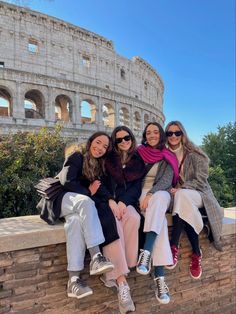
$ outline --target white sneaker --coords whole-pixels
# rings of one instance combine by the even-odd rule
[[[77,276],[73,276],[71,279],[69,279],[67,286],[67,293],[68,297],[73,297],[79,299],[87,296],[93,294],[93,292],[91,288],[78,277]]]
[[[130,289],[127,283],[123,283],[118,286],[118,295],[119,309],[121,314],[125,314],[128,312],[133,312],[135,311],[135,307],[132,299],[130,293]]]
[[[100,253],[97,253],[93,258],[90,263],[90,275],[98,275],[103,273],[108,272],[114,269],[114,265],[105,257]]]

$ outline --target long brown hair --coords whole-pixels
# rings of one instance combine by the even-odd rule
[[[94,133],[94,134],[90,136],[86,144],[84,155],[83,167],[83,171],[82,172],[85,177],[92,182],[93,181],[97,179],[102,175],[103,175],[105,171],[104,162],[104,158],[107,153],[107,152],[111,150],[111,141],[110,137],[107,133],[102,131],[99,131]],[[91,143],[99,136],[105,136],[107,137],[109,141],[109,145],[105,154],[99,158],[95,158],[91,155],[90,150]]]
[[[136,150],[137,144],[136,140],[133,133],[132,132],[128,127],[124,126],[117,126],[113,131],[111,135],[111,137],[113,149],[119,156],[120,154],[122,164],[125,163],[127,163],[129,161]],[[116,141],[116,134],[120,131],[124,131],[128,133],[130,135],[131,139],[131,145],[127,153],[127,154],[119,150]]]
[[[203,152],[201,148],[194,144],[189,138],[187,134],[186,130],[181,122],[176,120],[177,121],[170,121],[165,128],[165,132],[167,132],[170,126],[174,125],[178,127],[182,132],[182,142],[183,148],[185,152],[195,152],[202,156],[207,157],[205,158],[209,159],[207,155]],[[167,145],[168,147],[168,142]]]

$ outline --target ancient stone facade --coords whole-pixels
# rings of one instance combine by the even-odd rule
[[[83,139],[96,130],[104,130],[109,132],[116,126],[122,124],[129,125],[139,139],[141,132],[148,121],[157,121],[164,124],[163,105],[163,83],[160,77],[152,67],[140,57],[134,57],[130,60],[119,55],[115,51],[112,42],[99,35],[65,22],[56,18],[20,7],[0,2],[0,134],[22,130],[36,130],[44,126],[52,127],[59,123],[64,125],[63,131],[65,136]]]

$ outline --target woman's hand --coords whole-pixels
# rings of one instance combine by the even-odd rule
[[[90,190],[92,196],[93,195],[97,192],[97,191],[101,184],[102,183],[98,180],[96,180],[94,181],[90,184],[88,189]]]
[[[148,206],[149,201],[152,196],[151,194],[147,194],[140,202],[140,209],[143,211],[145,211]]]
[[[114,200],[110,199],[109,201],[109,205],[115,217],[119,220],[122,218],[121,212],[119,207],[118,205]]]
[[[178,188],[171,188],[170,191],[171,194],[174,195],[175,195],[175,193],[180,189]]]
[[[120,211],[121,217],[122,218],[126,211],[126,207],[127,208],[126,204],[121,201],[120,202],[119,200],[118,205]]]

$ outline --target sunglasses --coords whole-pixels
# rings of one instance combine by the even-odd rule
[[[176,132],[171,131],[167,131],[166,134],[167,137],[172,137],[174,135],[177,137],[181,136],[183,133],[182,131],[174,131]]]
[[[124,141],[128,141],[131,140],[131,136],[129,135],[127,135],[121,138],[117,138],[115,139],[115,143],[118,144],[122,143],[123,139]]]

